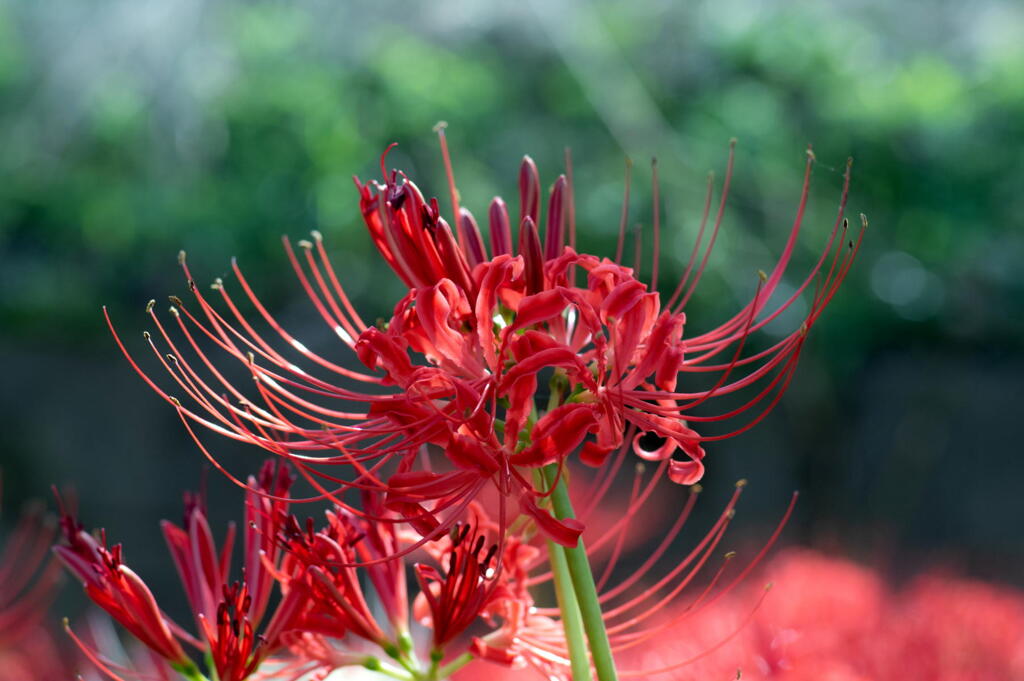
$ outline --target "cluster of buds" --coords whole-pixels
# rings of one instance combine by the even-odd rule
[[[322,319],[364,368],[314,352],[285,329],[262,303],[236,263],[232,270],[254,318],[221,278],[212,287],[218,306],[196,284],[183,253],[179,258],[195,304],[173,297],[169,326],[148,306],[156,333],[145,332],[146,342],[177,388],[174,396],[141,368],[115,332],[118,344],[143,379],[172,405],[206,457],[246,491],[249,507],[245,581],[227,586],[225,553],[218,560],[198,506],[193,504],[184,529],[165,530],[200,626],[196,643],[212,658],[218,680],[248,678],[275,649],[304,650],[286,668],[297,676],[357,662],[401,678],[439,678],[476,656],[514,666],[533,665],[552,677],[589,675],[586,649],[574,648],[573,619],[582,618],[598,678],[615,678],[611,652],[629,649],[653,637],[649,614],[684,590],[720,542],[735,499],[694,553],[655,579],[649,573],[682,527],[684,512],[652,559],[620,582],[609,581],[631,521],[661,479],[692,487],[705,475],[705,443],[743,433],[776,405],[791,379],[808,332],[837,291],[851,267],[862,237],[847,241],[848,164],[837,217],[816,262],[784,301],[776,301],[803,223],[814,156],[808,151],[800,203],[781,256],[769,273],[760,273],[749,303],[718,327],[687,336],[685,308],[703,274],[723,219],[733,163],[732,146],[715,215],[711,178],[698,237],[685,272],[667,297],[658,290],[661,224],[656,164],[654,168],[653,256],[648,279],[641,276],[640,243],[633,268],[622,264],[629,205],[628,176],[616,258],[602,258],[577,251],[571,159],[551,188],[542,220],[540,174],[529,157],[520,166],[517,236],[505,202],[496,197],[488,207],[489,243],[459,200],[443,128],[439,132],[451,196],[453,223],[401,171],[388,171],[383,152],[380,181],[357,183],[361,213],[378,252],[408,288],[389,320],[368,326],[346,295],[320,236],[284,247],[300,282]],[[119,554],[65,520],[68,545],[59,552],[102,606],[179,670],[194,673],[179,644],[180,628],[170,625]],[[291,466],[312,490],[308,497],[286,499],[281,479],[244,482],[228,473],[200,438],[195,425],[270,452]],[[653,469],[636,475],[632,499],[618,520],[587,547],[582,538],[589,518],[624,470],[631,453]],[[428,663],[420,666],[406,621],[409,600],[403,559],[420,551],[433,559],[413,568],[419,589],[411,611],[432,631]],[[806,293],[811,300],[802,323],[772,346],[752,352],[746,341]],[[330,502],[325,528],[288,518],[282,504]],[[211,347],[237,362],[252,379],[251,389],[237,386],[209,355]],[[354,638],[382,651],[400,666],[394,668],[336,642]],[[253,635],[265,613],[271,581],[280,585],[281,602],[260,638]],[[561,608],[544,608],[533,601],[536,586],[552,579]],[[491,625],[454,661],[448,651],[474,627]],[[579,600],[570,614],[562,601],[569,578]],[[717,397],[740,395],[740,405],[713,410]],[[704,433],[704,423],[735,422],[716,435]],[[603,558],[609,566],[597,581],[589,568]],[[387,622],[379,623],[372,602],[383,606]],[[373,585],[374,600],[362,595],[364,581]],[[720,585],[717,575],[699,603]]]

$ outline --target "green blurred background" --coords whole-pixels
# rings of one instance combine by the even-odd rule
[[[1024,377],[1024,223],[1024,7],[1013,1],[770,3],[751,0],[622,3],[595,1],[484,3],[450,0],[432,3],[293,1],[6,0],[0,3],[0,410],[0,454],[7,511],[56,482],[76,485],[87,524],[104,525],[126,542],[133,565],[162,591],[173,578],[157,532],[157,518],[178,518],[180,492],[200,479],[201,459],[174,414],[132,374],[103,326],[101,304],[140,351],[145,302],[186,289],[174,259],[183,248],[200,283],[225,275],[235,255],[266,301],[311,345],[330,341],[286,263],[278,237],[322,230],[347,287],[367,319],[385,315],[402,291],[363,233],[351,176],[374,177],[379,154],[390,141],[400,142],[388,163],[408,170],[426,192],[444,195],[443,172],[432,125],[446,119],[463,201],[481,217],[495,192],[514,200],[517,165],[524,152],[536,158],[546,184],[560,172],[564,146],[573,148],[581,244],[602,255],[614,249],[625,155],[637,162],[634,219],[650,222],[647,158],[656,153],[663,172],[666,224],[662,282],[681,272],[695,233],[708,169],[722,173],[730,137],[739,138],[734,188],[722,235],[688,319],[694,333],[723,319],[751,296],[757,269],[769,269],[783,244],[798,201],[805,146],[812,142],[817,156],[809,215],[789,285],[811,264],[831,227],[847,156],[855,157],[851,214],[867,213],[872,225],[851,277],[814,333],[790,392],[770,419],[742,438],[709,445],[709,514],[741,475],[753,483],[738,524],[755,538],[776,520],[795,487],[804,494],[785,540],[831,548],[903,574],[939,562],[981,576],[1024,583],[1020,439]],[[256,467],[254,455],[207,438],[240,472]],[[768,329],[763,343],[799,323],[799,310]],[[227,517],[241,502],[233,491],[213,511]]]

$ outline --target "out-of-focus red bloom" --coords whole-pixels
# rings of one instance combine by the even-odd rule
[[[149,305],[157,333],[145,335],[156,356],[190,402],[179,402],[136,367],[149,384],[177,407],[185,424],[196,423],[289,459],[319,491],[356,516],[364,513],[341,498],[346,490],[385,492],[385,504],[429,540],[442,536],[487,487],[497,491],[502,505],[515,504],[557,542],[574,546],[582,527],[572,520],[557,520],[545,510],[532,483],[531,469],[564,461],[575,449],[590,466],[606,466],[614,453],[628,447],[644,460],[666,463],[664,474],[679,484],[693,484],[703,475],[704,443],[737,434],[756,424],[777,402],[791,378],[806,335],[845,278],[861,239],[847,243],[844,213],[849,175],[844,184],[838,217],[816,263],[786,300],[768,307],[787,271],[802,225],[814,155],[809,152],[796,216],[778,262],[762,279],[749,303],[719,326],[684,337],[685,307],[701,278],[722,221],[733,164],[731,151],[718,209],[712,220],[713,185],[710,181],[701,228],[684,274],[670,292],[659,293],[660,206],[655,172],[654,247],[649,277],[642,277],[639,253],[633,268],[623,263],[628,187],[615,259],[578,253],[571,167],[553,183],[542,222],[540,176],[532,160],[524,158],[519,177],[520,206],[517,237],[505,203],[498,197],[488,207],[489,248],[472,213],[460,206],[443,133],[441,137],[449,178],[454,226],[442,216],[437,199],[426,200],[415,184],[399,171],[388,172],[382,155],[382,180],[358,185],[362,214],[374,244],[409,290],[382,328],[366,325],[348,299],[318,233],[297,252],[286,239],[284,245],[301,284],[327,325],[374,373],[361,372],[312,351],[282,327],[264,307],[236,264],[232,272],[260,321],[285,342],[282,349],[268,341],[219,278],[212,286],[223,307],[215,307],[195,283],[183,256],[181,262],[195,298],[194,307],[172,296],[173,335]],[[746,340],[797,300],[818,279],[804,323],[766,350],[744,353]],[[255,380],[255,393],[234,386],[205,353],[210,344],[242,363]],[[694,410],[714,398],[744,391],[750,396],[740,405],[717,414],[694,414]],[[701,434],[701,424],[743,417],[747,420],[721,435]],[[430,466],[426,458],[432,448],[443,449],[446,461]],[[691,379],[711,377],[711,388],[692,388]],[[339,464],[352,469],[351,477],[333,474]]]
[[[1015,590],[997,587],[981,582],[958,579],[942,575],[925,575],[915,580],[896,601],[902,624],[888,635],[895,639],[890,650],[911,660],[904,678],[910,681],[926,681],[932,679],[955,681],[985,681],[991,679],[1024,679],[1024,594]],[[892,659],[891,663],[894,669],[898,660]]]
[[[743,679],[764,681],[1010,681],[1024,676],[1024,595],[1017,590],[935,574],[921,576],[902,589],[889,588],[877,573],[851,562],[800,549],[785,550],[764,569],[760,576],[771,579],[774,587],[754,613],[751,604],[757,586],[751,583],[710,606],[686,628],[686,636],[657,638],[616,658],[623,669],[643,668],[642,678],[687,681],[734,678],[739,669]],[[670,619],[676,616],[671,608],[660,616]],[[651,675],[659,668],[669,669],[665,674]]]
[[[287,495],[292,480],[286,466],[268,462],[257,477],[250,477],[246,503],[244,579],[228,582],[235,528],[230,527],[223,548],[218,551],[200,499],[187,494],[184,529],[166,521],[162,528],[197,623],[199,637],[193,637],[163,613],[146,584],[124,564],[120,544],[108,549],[104,532],[98,541],[65,509],[60,520],[66,543],[54,548],[57,554],[72,572],[82,579],[88,596],[151,650],[183,673],[197,673],[196,666],[182,648],[182,641],[206,653],[219,681],[241,681],[252,675],[267,657],[283,646],[283,634],[291,628],[305,601],[302,593],[287,593],[280,601],[263,630],[259,633],[275,583],[275,572],[280,561],[276,539],[288,506]],[[96,665],[116,678],[103,657],[75,638],[82,649]]]
[[[40,681],[58,678],[67,672],[52,637],[44,624],[44,618],[55,594],[59,573],[59,566],[50,557],[49,549],[57,528],[39,505],[34,505],[20,516],[11,534],[0,547],[0,681]]]

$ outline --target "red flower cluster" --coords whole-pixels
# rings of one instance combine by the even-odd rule
[[[801,228],[814,156],[809,151],[798,211],[778,263],[762,277],[750,302],[725,323],[702,333],[684,336],[685,306],[700,280],[722,221],[732,169],[731,151],[717,214],[709,231],[713,187],[711,182],[699,234],[686,271],[666,301],[657,289],[661,206],[654,204],[654,259],[649,283],[620,261],[629,200],[623,208],[619,252],[614,260],[577,253],[571,165],[551,186],[541,238],[541,180],[532,160],[524,159],[519,176],[520,208],[515,238],[506,204],[498,197],[489,205],[489,249],[472,214],[459,206],[443,131],[441,135],[456,221],[454,231],[442,215],[436,199],[426,200],[413,181],[383,165],[381,182],[357,183],[362,214],[377,249],[410,290],[381,328],[365,324],[345,294],[319,235],[300,243],[303,258],[285,241],[286,249],[300,282],[324,321],[373,373],[360,372],[313,352],[283,328],[261,303],[236,264],[232,269],[250,305],[288,348],[277,348],[256,327],[219,279],[212,285],[225,307],[220,311],[200,292],[182,255],[181,262],[195,300],[195,310],[174,296],[170,312],[185,344],[180,346],[149,305],[157,335],[145,335],[157,358],[191,403],[172,397],[128,358],[147,382],[176,406],[189,429],[192,421],[290,460],[319,493],[350,513],[361,514],[344,492],[383,493],[385,507],[413,526],[427,542],[444,535],[485,491],[496,491],[502,528],[514,518],[513,504],[558,543],[574,547],[583,528],[577,521],[552,517],[535,487],[532,472],[551,463],[563,467],[574,451],[589,466],[605,467],[614,452],[630,448],[643,460],[666,463],[665,473],[674,483],[693,484],[703,476],[704,443],[741,433],[758,422],[777,402],[790,381],[806,335],[845,278],[860,242],[846,244],[847,171],[837,219],[818,260],[787,299],[769,308],[787,269]],[[746,340],[800,297],[818,279],[804,323],[770,348],[744,353]],[[255,382],[255,395],[231,383],[205,353],[211,344],[243,364]],[[749,395],[740,405],[712,415],[694,412],[715,398],[742,391]],[[693,426],[745,417],[746,421],[720,435],[701,434]],[[680,386],[680,378],[712,378],[711,388]],[[168,355],[157,349],[157,336],[167,345]],[[351,475],[334,473],[343,465]]]
[[[379,499],[367,494],[362,518],[337,507],[327,512],[322,526],[288,515],[288,469],[267,463],[247,493],[242,581],[228,582],[234,532],[231,526],[219,551],[198,498],[187,496],[184,527],[164,523],[164,533],[196,621],[198,636],[190,635],[163,612],[142,580],[124,564],[121,546],[107,548],[105,538],[87,534],[67,511],[62,516],[66,541],[55,550],[71,571],[83,580],[87,594],[163,662],[191,680],[205,679],[187,649],[200,650],[216,680],[320,678],[338,669],[364,668],[415,681],[444,679],[475,658],[513,669],[535,669],[554,679],[568,678],[568,650],[559,610],[537,603],[535,594],[553,579],[539,524],[525,519],[504,530],[475,502],[446,535],[424,544],[415,532],[405,531]],[[613,649],[618,654],[646,647],[726,597],[765,554],[788,517],[746,567],[733,570],[731,553],[714,571],[708,583],[696,590],[691,587],[719,548],[742,490],[741,484],[709,532],[679,561],[667,561],[697,500],[697,486],[670,528],[647,559],[624,574],[618,565],[642,507],[664,479],[665,461],[653,472],[638,468],[625,516],[608,523],[595,522],[589,550],[592,564],[601,569],[598,591]],[[88,658],[112,679],[146,678],[72,634]],[[609,499],[608,479],[591,479],[582,518]],[[678,616],[659,620],[658,614],[690,588],[697,593]],[[406,582],[406,552],[422,544],[421,558],[413,563],[416,592]],[[409,615],[430,633],[417,642]],[[277,603],[268,619],[268,604]]]
[[[181,644],[203,651],[221,681],[240,681],[250,676],[268,656],[283,647],[282,634],[289,629],[306,602],[296,593],[282,598],[260,634],[256,633],[265,617],[275,582],[274,574],[281,557],[276,545],[279,523],[288,506],[287,495],[291,480],[286,467],[266,464],[257,478],[250,478],[246,502],[246,523],[244,531],[244,572],[241,580],[228,582],[235,531],[230,526],[223,547],[218,551],[201,502],[197,497],[187,494],[184,528],[165,521],[163,532],[197,624],[198,637],[190,634],[165,614],[144,581],[124,563],[122,545],[107,546],[105,531],[95,538],[64,508],[61,521],[65,541],[54,550],[72,573],[82,580],[87,596],[154,653],[188,678],[196,678],[198,669]],[[82,651],[102,670],[119,679],[108,660],[75,637]]]

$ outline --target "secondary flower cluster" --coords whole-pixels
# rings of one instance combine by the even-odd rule
[[[411,564],[416,584],[407,583],[407,564],[401,555],[418,543],[418,535],[403,525],[372,496],[364,497],[365,516],[355,516],[337,507],[328,510],[322,523],[300,520],[289,512],[290,476],[286,467],[267,462],[258,478],[249,478],[244,511],[242,574],[233,582],[229,577],[236,528],[229,526],[219,550],[200,498],[187,494],[183,526],[164,522],[163,533],[195,619],[195,635],[171,619],[142,580],[126,563],[121,545],[108,546],[104,532],[89,534],[68,510],[62,510],[63,542],[55,548],[58,556],[82,582],[89,597],[155,655],[166,679],[174,672],[192,680],[240,681],[250,678],[280,679],[320,678],[337,670],[364,669],[407,680],[444,679],[476,658],[514,670],[534,669],[549,678],[567,678],[568,652],[559,610],[536,602],[535,597],[552,579],[541,532],[533,522],[522,522],[504,534],[478,503],[471,504],[468,514],[439,539],[425,543]],[[761,559],[779,533],[742,568],[733,570],[731,553],[722,561],[714,558],[744,486],[740,485],[711,529],[681,561],[665,563],[697,499],[696,487],[675,522],[647,560],[617,581],[611,580],[627,542],[637,530],[632,525],[643,501],[651,497],[663,476],[638,470],[629,500],[630,516],[600,523],[589,553],[593,564],[603,570],[598,588],[613,649],[617,654],[648,646],[664,632],[696,617],[725,597]],[[85,657],[112,679],[148,676],[143,671],[115,661],[113,655],[72,632]],[[670,619],[656,617],[668,603],[675,602],[709,562],[718,564],[707,584],[686,598],[688,607]],[[590,509],[609,501],[593,479]],[[676,662],[644,673],[667,672],[679,666]],[[205,675],[195,660],[205,660]]]

